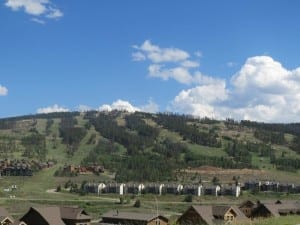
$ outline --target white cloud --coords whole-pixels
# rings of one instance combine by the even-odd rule
[[[55,19],[59,18],[63,16],[63,14],[59,9],[50,7],[49,10],[48,15],[47,13],[46,17],[51,19]]]
[[[31,21],[41,24],[43,24],[44,26],[45,22],[46,21],[36,18],[32,18]]]
[[[41,114],[44,113],[62,112],[66,112],[71,111],[67,108],[65,108],[56,104],[52,105],[54,106],[44,107],[46,108],[41,108],[37,109],[37,113]]]
[[[237,73],[233,75],[231,80],[227,86],[225,81],[219,80],[212,77],[199,75],[202,81],[200,85],[180,92],[174,99],[171,105],[171,109],[183,113],[192,114],[196,116],[206,117],[212,117],[220,119],[224,119],[228,117],[232,117],[236,119],[245,119],[270,122],[296,122],[300,120],[300,67],[293,70],[289,70],[283,67],[280,62],[276,61],[268,56],[258,56],[249,58]]]
[[[200,66],[200,64],[198,62],[189,60],[185,60],[187,61],[184,61],[180,64],[184,67],[189,68],[196,68]]]
[[[150,61],[150,65],[148,67],[148,74],[150,77],[161,78],[162,80],[166,80],[173,79],[180,83],[189,85],[193,83],[198,83],[202,81],[199,77],[200,71],[196,70],[200,66],[199,62],[193,59],[189,53],[183,50],[176,48],[163,48],[157,45],[152,44],[149,40],[145,40],[143,44],[139,46],[134,44],[133,48],[137,51],[132,54],[133,61],[143,61],[147,60]],[[202,55],[200,51],[193,53],[198,57]]]
[[[156,63],[167,62],[178,62],[186,59],[189,57],[188,53],[185,52],[178,49],[165,49],[167,50],[156,52],[151,52],[148,54],[148,58],[152,60],[152,61]]]
[[[133,62],[134,61],[142,61],[146,60],[146,56],[141,52],[136,52],[132,53]]]
[[[15,11],[23,10],[26,13],[30,15],[43,17],[51,19],[55,19],[63,16],[63,13],[56,7],[52,4],[50,0],[6,0],[5,6]],[[37,18],[35,22],[37,22]]]
[[[178,62],[187,60],[190,56],[187,52],[176,48],[161,48],[157,45],[153,45],[149,40],[147,40],[140,46],[135,45],[132,47],[140,51],[140,53],[144,54],[148,59],[155,63],[172,62]]]
[[[282,88],[287,84],[286,82],[287,78],[289,81],[289,75],[291,72],[282,67],[281,63],[274,61],[271,57],[265,56],[259,56],[253,57],[248,59],[239,72],[232,78],[232,82],[235,87],[241,90],[245,90],[247,88],[254,88],[266,90],[269,87],[274,90],[273,86],[277,86]]]
[[[235,75],[228,81],[205,75],[199,69],[200,65],[198,61],[192,58],[190,53],[177,48],[163,48],[146,40],[141,46],[136,45],[132,47],[137,51],[133,55],[133,60],[138,61],[149,61],[148,70],[149,77],[159,78],[166,81],[172,79],[183,84],[196,86],[180,92],[171,103],[170,109],[174,111],[201,116],[213,117],[223,119],[230,117],[237,119],[248,119],[261,121],[290,122],[295,122],[300,120],[300,67],[293,70],[287,69],[279,62],[268,56],[257,56],[248,58],[245,63]],[[229,62],[226,66],[233,67],[238,66],[233,62]],[[198,57],[202,56],[201,52],[195,52],[194,55]]]
[[[213,105],[224,101],[228,99],[228,92],[225,85],[225,82],[218,82],[215,84],[210,84],[198,86],[190,89],[181,91],[175,98],[172,103],[172,108],[173,110],[197,116],[204,117],[214,117],[218,116],[218,112],[216,112]]]
[[[200,71],[196,71],[194,74],[193,79],[193,83],[204,85],[213,84],[223,84],[225,81],[223,79],[219,79],[211,76],[203,75]]]
[[[107,104],[104,104],[97,109],[100,111],[109,111],[107,112],[112,111],[112,107],[111,106]]]
[[[0,85],[0,96],[6,96],[8,93],[8,89],[4,86]]]
[[[158,104],[156,104],[151,98],[148,102],[148,104],[141,106],[140,109],[141,111],[151,113],[155,113],[159,112],[159,108]]]
[[[163,79],[164,80],[169,80],[170,78],[174,79],[179,82],[185,84],[189,84],[193,82],[193,78],[188,69],[183,67],[177,67],[169,69],[164,67],[164,66],[156,64],[153,64],[148,67],[149,75],[151,77],[158,77]]]
[[[224,81],[210,76],[203,75],[200,71],[196,71],[193,73],[191,73],[190,68],[184,67],[178,66],[180,67],[167,68],[163,65],[157,64],[153,64],[148,67],[148,73],[150,77],[156,77],[165,80],[173,79],[183,84],[194,84],[192,83],[199,84],[210,84],[222,82]]]
[[[46,12],[47,11],[47,7],[45,6],[50,2],[47,0],[6,0],[8,1],[4,4],[8,7],[15,11],[22,9],[28,14],[37,16],[42,14]]]
[[[138,111],[153,113],[157,112],[159,111],[159,107],[151,98],[146,105],[144,105],[137,107],[133,105],[129,102],[124,100],[119,99],[111,104],[112,105],[106,104],[105,104],[99,107],[98,110],[101,111],[110,111],[114,110],[125,111],[132,113]]]
[[[130,103],[127,101],[125,101],[120,99],[110,104],[112,105],[105,104],[99,107],[98,111],[110,111],[115,110],[131,112],[131,113],[136,111],[140,111],[140,109],[136,107],[135,107]]]
[[[80,112],[86,112],[90,110],[91,110],[93,109],[89,106],[85,105],[79,105],[78,107],[77,105],[77,110]]]

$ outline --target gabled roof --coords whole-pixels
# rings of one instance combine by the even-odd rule
[[[109,218],[124,220],[132,220],[145,221],[147,222],[152,221],[152,220],[157,218],[158,217],[164,220],[168,221],[168,219],[160,215],[154,214],[139,213],[131,212],[120,212],[113,210],[115,211],[110,211],[102,215],[102,219]]]
[[[62,220],[63,219],[81,220],[87,220],[92,218],[84,211],[84,209],[77,207],[60,207],[60,212]]]
[[[263,204],[263,205],[273,216],[278,217],[280,216],[280,213],[291,213],[289,212],[296,213],[300,213],[300,204],[295,202],[287,202],[289,203],[273,204]]]
[[[4,223],[6,220],[9,220],[11,224],[12,223],[15,221],[11,218],[12,217],[7,216],[0,216],[0,224]]]
[[[213,220],[214,220],[212,208],[212,206],[195,205],[190,207],[195,210],[202,218],[208,225],[212,225],[214,224]]]
[[[1,207],[0,208],[0,221],[1,223],[8,219],[9,221],[14,222],[14,221],[11,216],[10,216],[8,212],[5,208]]]
[[[247,220],[247,217],[235,206],[214,206],[196,205],[192,205],[188,210],[192,209],[209,225],[214,225],[216,220],[215,217],[223,217],[228,211],[232,210],[236,215],[236,219],[242,221]]]
[[[260,203],[267,204],[300,204],[300,202],[296,200],[262,200],[264,201],[260,201]]]
[[[65,225],[65,224],[62,220],[60,215],[60,211],[59,207],[47,207],[39,208],[31,207],[27,213],[19,220],[23,221],[25,219],[28,214],[34,211],[40,215],[49,225]]]
[[[239,208],[248,207],[252,207],[256,205],[256,203],[254,203],[254,202],[250,200],[245,200],[247,201],[242,202],[240,206],[239,207]]]
[[[229,211],[231,207],[229,206],[213,206],[212,209],[213,216],[224,216],[226,212],[227,212]]]
[[[248,220],[248,219],[242,211],[236,206],[231,206],[231,210],[232,208],[236,214],[236,218],[239,220]]]
[[[19,220],[24,221],[27,215],[28,214],[34,211],[35,212],[39,214],[49,225],[66,225],[63,221],[64,219],[69,220],[67,219],[78,220],[90,220],[91,218],[84,210],[78,207],[63,207],[54,206],[50,207],[31,207],[27,213]]]
[[[0,208],[0,216],[4,216],[5,217],[9,216],[9,214],[7,210],[5,208],[1,207]]]

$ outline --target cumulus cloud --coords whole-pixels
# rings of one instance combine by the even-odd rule
[[[0,96],[6,96],[8,93],[8,89],[4,86],[0,85]]]
[[[133,54],[132,52],[132,57],[133,61],[142,61],[146,60],[146,56],[141,52],[134,52]]]
[[[148,102],[148,104],[141,106],[140,109],[141,111],[151,113],[155,113],[159,112],[159,108],[158,104],[156,104],[151,98]]]
[[[77,110],[80,112],[86,112],[91,110],[93,109],[89,106],[85,105],[79,105],[78,107],[77,105]]]
[[[67,112],[71,111],[67,108],[60,106],[56,104],[52,105],[54,106],[50,106],[43,108],[41,108],[37,109],[37,113],[41,114],[44,113],[62,112]]]
[[[99,107],[99,111],[110,111],[115,110],[131,112],[132,113],[136,111],[140,111],[140,109],[134,106],[130,103],[127,101],[125,101],[120,99],[110,104],[112,105],[105,104]]]
[[[203,85],[192,88],[191,89],[183,90],[176,96],[172,103],[172,108],[176,111],[182,112],[184,113],[202,117],[219,117],[219,113],[215,110],[214,105],[221,103],[228,99],[228,90],[226,89],[225,82],[218,82],[220,83]]]
[[[182,91],[175,97],[171,104],[171,108],[176,111],[202,117],[206,116],[220,119],[224,119],[228,117],[232,117],[236,119],[245,119],[270,122],[296,122],[300,120],[300,67],[293,70],[288,70],[279,62],[268,56],[256,56],[247,59],[245,63],[237,73],[233,75],[229,82],[218,80],[212,77],[206,76],[201,85]]]
[[[176,48],[161,48],[160,46],[152,44],[149,40],[146,40],[141,46],[135,45],[133,47],[137,52],[132,53],[132,57],[133,61],[143,61],[147,60],[150,61],[150,65],[148,67],[148,76],[155,78],[159,78],[166,81],[172,79],[182,84],[190,85],[193,84],[204,84],[216,82],[219,82],[219,79],[214,78],[207,76],[203,74],[199,71],[200,63],[192,58],[190,54],[183,50]],[[199,51],[198,51],[193,54],[200,58],[203,54]]]
[[[159,78],[165,81],[172,79],[182,84],[189,85],[193,85],[193,87],[183,90],[172,100],[168,108],[173,111],[190,114],[202,117],[206,116],[221,119],[232,117],[236,119],[245,119],[272,122],[295,122],[300,120],[300,67],[292,70],[287,69],[279,62],[268,56],[257,56],[248,58],[237,73],[233,74],[229,80],[221,79],[203,74],[200,70],[200,63],[193,56],[199,59],[203,54],[199,51],[195,52],[191,54],[183,50],[174,47],[164,48],[154,44],[147,39],[143,44],[132,46],[136,50],[132,55],[134,61],[145,61],[149,62],[148,69],[148,76],[155,78]],[[227,67],[237,67],[236,62],[228,62]]]
[[[145,60],[147,56],[147,58],[156,63],[169,62],[177,62],[185,60],[189,58],[189,54],[185,51],[175,48],[162,48],[156,45],[152,44],[150,40],[147,40],[140,46],[135,45],[134,48],[138,50],[139,50],[140,53],[143,52],[145,56]]]
[[[167,68],[162,65],[154,64],[153,64],[148,67],[149,76],[152,77],[156,77],[160,78],[164,80],[167,80],[171,78],[174,79],[179,82],[185,84],[189,84],[193,82],[193,77],[190,73],[188,69],[184,67],[181,67]]]
[[[100,111],[110,111],[114,110],[125,111],[132,113],[138,111],[153,113],[158,112],[159,108],[159,106],[151,99],[149,100],[147,104],[137,107],[133,105],[130,102],[123,100],[120,99],[116,101],[109,105],[110,104],[104,104],[97,109]]]
[[[46,12],[47,11],[46,4],[48,4],[48,1],[46,0],[7,0],[5,4],[8,7],[15,11],[22,9],[27,13],[31,15],[35,15],[37,16],[42,14]]]
[[[49,0],[6,0],[5,6],[11,9],[11,10],[16,11],[22,10],[26,13],[33,16],[42,17],[51,19],[55,19],[59,18],[63,16],[63,14],[60,9],[59,9]],[[42,21],[43,20],[39,19],[35,18],[34,22]]]
[[[133,47],[136,51],[132,53],[132,57],[133,61],[143,61],[147,60],[150,61],[150,65],[148,67],[149,76],[159,78],[166,80],[173,79],[180,83],[186,84],[190,84],[197,81],[197,79],[194,79],[194,70],[200,66],[199,62],[192,59],[190,54],[183,50],[176,48],[163,48],[157,45],[152,44],[150,40],[146,40],[141,46],[135,45]],[[200,53],[198,51],[198,56]]]
[[[47,12],[46,17],[51,19],[55,19],[59,18],[63,16],[63,14],[59,9],[51,7],[49,7],[48,14]]]
[[[105,104],[101,105],[98,109],[100,111],[109,111],[107,112],[112,111],[112,107],[111,106],[107,104]]]
[[[43,20],[36,18],[31,18],[31,21],[37,23],[44,25],[46,22]]]
[[[198,62],[189,60],[185,60],[187,61],[184,61],[180,64],[184,67],[189,68],[196,68],[200,66],[200,64]]]

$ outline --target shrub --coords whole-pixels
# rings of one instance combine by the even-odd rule
[[[137,199],[134,204],[134,207],[139,208],[141,207],[141,201],[138,199]]]
[[[190,195],[186,195],[184,199],[184,202],[192,202],[193,200],[193,195],[189,194]]]

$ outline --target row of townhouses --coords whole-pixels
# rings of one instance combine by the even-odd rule
[[[261,192],[275,192],[294,193],[300,193],[300,185],[299,185],[292,183],[282,183],[275,181],[249,181],[245,182],[242,188],[243,190],[247,190]]]
[[[84,186],[84,191],[88,193],[95,193],[99,195],[105,193],[113,193],[121,195],[128,194],[144,194],[148,193],[161,195],[164,194],[189,194],[198,196],[207,195],[212,195],[216,196],[223,195],[231,195],[236,197],[240,197],[241,189],[239,185],[231,185],[233,186],[226,185],[222,186],[218,185],[211,186],[199,185],[186,185],[170,183],[163,184],[151,183],[146,184],[130,183],[106,183],[108,184],[102,183],[86,183]]]
[[[174,183],[145,183],[147,184],[139,183],[106,183],[98,182],[100,183],[91,182],[84,184],[84,191],[88,193],[94,193],[99,195],[106,193],[113,193],[121,195],[128,194],[144,194],[148,193],[161,195],[164,194],[189,194],[197,196],[208,195],[218,196],[223,195],[229,195],[239,197],[242,191],[270,192],[295,193],[300,193],[300,185],[289,183],[282,183],[274,181],[248,181],[242,184],[230,185],[222,184],[218,185],[198,184],[200,185],[192,184],[183,184],[185,185]]]

